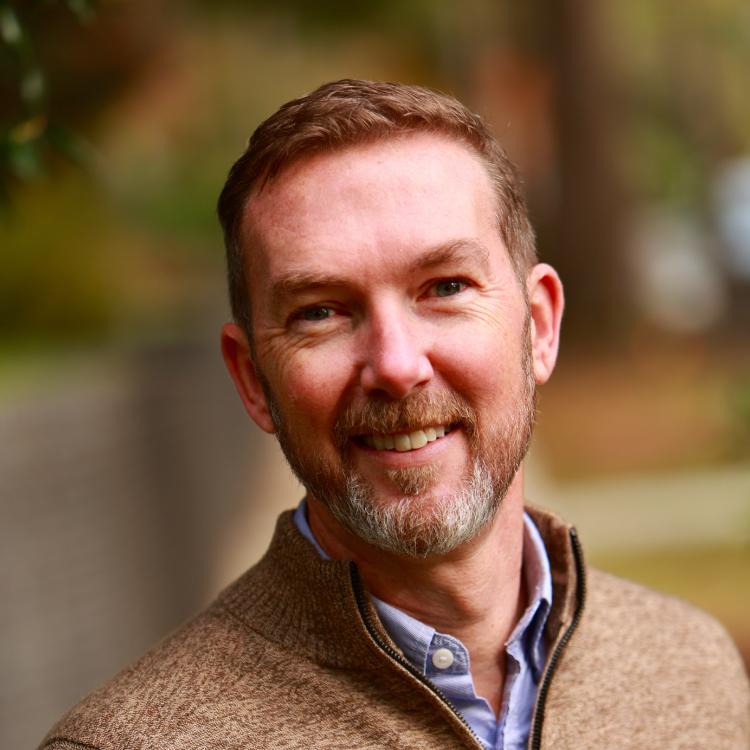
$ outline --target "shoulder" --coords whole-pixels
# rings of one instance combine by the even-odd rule
[[[92,750],[178,750],[188,747],[301,747],[300,743],[314,745],[313,738],[328,747],[344,748],[358,745],[345,730],[353,727],[384,738],[380,746],[393,746],[393,740],[410,719],[393,701],[394,690],[409,694],[412,705],[425,705],[426,699],[415,700],[413,684],[383,679],[384,654],[366,635],[352,587],[351,568],[349,562],[323,562],[286,513],[282,515],[267,555],[223,592],[210,607],[163,640],[133,664],[78,703],[52,728],[42,746],[48,750],[71,750],[82,747]],[[370,709],[385,702],[392,720],[373,724]]]
[[[683,692],[689,691],[691,683],[711,679],[714,691],[723,684],[747,690],[747,674],[736,647],[723,626],[709,614],[682,600],[596,569],[589,569],[586,612],[579,635],[590,648],[601,648],[604,653],[617,654],[645,670],[648,664],[665,675],[672,674]]]
[[[728,659],[728,664],[737,662],[737,652],[724,628],[709,614],[680,599],[595,569],[589,569],[587,579],[586,610],[589,635],[605,642],[616,640],[632,643],[647,639],[649,656],[658,658],[661,648],[666,649],[670,656],[675,649],[681,654],[680,665],[684,667],[698,655],[718,664]]]
[[[50,750],[72,750],[76,748],[172,748],[194,746],[195,730],[232,736],[226,724],[240,724],[252,711],[234,719],[232,701],[243,701],[250,707],[257,702],[269,672],[279,668],[283,675],[285,662],[291,657],[277,643],[262,634],[258,602],[269,597],[268,566],[259,563],[226,589],[214,603],[157,644],[139,659],[72,707],[49,732],[41,747]]]
[[[150,750],[196,746],[196,737],[201,747],[247,746],[250,736],[258,747],[280,746],[273,734],[278,726],[266,718],[268,705],[286,706],[295,681],[304,680],[313,670],[305,641],[312,627],[294,605],[303,595],[287,591],[278,560],[269,560],[269,554],[224,591],[213,604],[165,638],[134,663],[80,701],[59,720],[40,746],[49,750],[146,748]],[[275,556],[292,564],[282,549]]]
[[[213,605],[158,644],[138,660],[82,700],[66,713],[47,735],[41,747],[58,750],[72,750],[79,747],[100,748],[179,747],[182,731],[197,724],[209,725],[221,710],[225,692],[230,685],[242,681],[242,670],[250,652],[259,662],[268,657],[267,650],[272,645],[259,638],[221,606]]]
[[[570,722],[577,716],[589,732],[602,731],[615,741],[619,730],[623,730],[620,747],[658,746],[663,747],[707,747],[746,748],[750,742],[750,687],[745,669],[733,642],[722,626],[708,614],[678,599],[594,569],[588,570],[585,608],[579,624],[561,658],[553,682],[556,688],[550,692],[552,715]],[[555,731],[560,742],[567,730],[560,724]]]

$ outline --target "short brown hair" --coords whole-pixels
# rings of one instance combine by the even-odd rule
[[[479,116],[472,113],[452,97],[418,86],[344,79],[322,85],[312,92],[285,104],[255,130],[244,153],[231,168],[218,202],[218,215],[223,229],[227,258],[230,304],[235,321],[250,333],[250,309],[242,244],[242,222],[249,196],[254,189],[260,189],[293,162],[305,157],[416,132],[432,133],[467,146],[484,164],[497,200],[496,214],[501,235],[516,273],[522,283],[536,258],[534,237],[517,174],[502,148]]]

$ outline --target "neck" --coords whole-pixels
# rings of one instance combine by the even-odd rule
[[[309,525],[317,541],[332,559],[354,559],[359,566],[366,584],[373,595],[442,633],[457,637],[468,649],[471,660],[471,670],[477,694],[487,699],[498,716],[502,700],[505,671],[505,645],[526,606],[526,596],[521,573],[523,545],[523,470],[519,471],[495,518],[474,538],[447,554],[420,558],[399,555],[376,548],[344,529],[322,503],[308,496]]]

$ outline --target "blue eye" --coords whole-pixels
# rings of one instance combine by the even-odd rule
[[[308,321],[320,321],[331,317],[334,313],[333,309],[325,307],[315,307],[307,309],[303,312],[302,317]]]
[[[447,280],[436,283],[435,290],[436,296],[441,297],[446,297],[454,295],[462,291],[464,285],[462,282],[454,280]]]

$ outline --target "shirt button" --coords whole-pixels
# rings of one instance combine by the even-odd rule
[[[446,648],[437,649],[432,656],[432,661],[435,667],[441,669],[445,669],[451,666],[454,660],[453,652]]]

